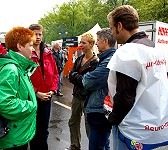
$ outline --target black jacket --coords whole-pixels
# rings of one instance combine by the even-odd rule
[[[59,49],[58,52],[56,52],[53,50],[52,49],[54,60],[55,58],[57,68],[60,75],[63,70],[63,66],[64,68],[63,63],[63,58],[62,53]]]
[[[87,97],[89,93],[84,89],[82,82],[82,77],[85,73],[93,71],[96,67],[98,63],[98,60],[96,56],[94,55],[87,64],[83,67],[81,66],[82,60],[83,59],[85,55],[84,54],[80,56],[79,56],[76,60],[72,69],[69,74],[69,83],[70,81],[73,85],[74,83],[73,94],[74,96],[81,99],[86,100]]]

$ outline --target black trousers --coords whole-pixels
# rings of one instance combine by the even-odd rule
[[[51,104],[51,100],[46,101],[42,101],[38,99],[37,100],[38,107],[37,109],[36,126],[36,133],[34,137],[30,142],[30,149],[33,150],[48,150],[48,141],[47,143],[48,135],[49,135],[48,128],[50,116]]]
[[[28,144],[26,144],[22,146],[16,147],[5,149],[3,150],[27,150],[28,148]]]

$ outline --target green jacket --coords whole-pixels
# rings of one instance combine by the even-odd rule
[[[20,146],[25,144],[29,142],[33,137],[35,133],[36,123],[36,114],[37,106],[36,97],[34,91],[34,89],[29,79],[31,74],[33,73],[37,66],[34,62],[26,58],[25,58],[17,53],[10,50],[8,54],[7,55],[13,59],[7,58],[0,58],[0,114],[9,120],[9,133],[4,137],[0,139],[0,149],[11,148],[11,147]]]

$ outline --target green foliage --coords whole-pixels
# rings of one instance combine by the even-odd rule
[[[69,2],[65,3],[64,2],[61,6],[55,5],[51,11],[44,17],[39,20],[39,23],[43,25],[44,29],[44,34],[43,38],[44,42],[51,43],[51,41],[60,39],[64,37],[71,37],[80,35],[90,29],[97,23],[103,28],[104,27],[108,27],[109,25],[107,18],[107,14],[111,11],[116,7],[123,4],[127,4],[131,5],[135,8],[136,8],[138,12],[140,17],[140,21],[152,21],[156,20],[164,22],[168,22],[168,1],[166,0],[138,0],[140,1],[134,0],[70,0]]]
[[[140,21],[142,22],[147,21],[152,21],[156,20],[164,22],[168,22],[168,1],[166,0],[139,0],[137,3],[137,0],[130,0],[126,2],[131,5],[135,8],[136,8],[138,12],[140,17]]]

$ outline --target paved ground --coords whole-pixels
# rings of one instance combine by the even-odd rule
[[[73,88],[72,84],[70,84],[66,78],[63,81],[62,93],[65,95],[62,97],[55,96],[52,98],[53,102],[52,107],[51,118],[49,128],[50,133],[48,143],[49,141],[49,150],[63,150],[68,147],[69,147],[70,143],[69,135],[69,131],[68,122],[71,112],[70,108],[71,104],[72,96],[72,88]],[[82,137],[81,138],[82,143],[81,141],[82,150],[88,150],[88,140],[85,133],[84,124],[84,119],[82,119],[81,128]],[[168,146],[164,147],[156,149],[157,150],[168,150]],[[112,146],[112,142],[111,143],[111,148]],[[113,150],[112,147],[111,150]],[[110,139],[112,140],[112,138]]]
[[[50,130],[49,143],[49,150],[63,150],[68,147],[69,147],[70,143],[70,137],[68,123],[69,117],[70,119],[71,109],[70,111],[72,96],[72,91],[73,85],[69,83],[67,79],[65,78],[63,81],[62,93],[65,95],[63,97],[55,96],[52,98],[53,102],[52,109],[52,114],[51,118],[49,132]],[[86,136],[84,125],[84,118],[82,118],[81,127],[81,132],[82,134],[81,141],[82,150],[87,150],[88,142],[88,140]]]

